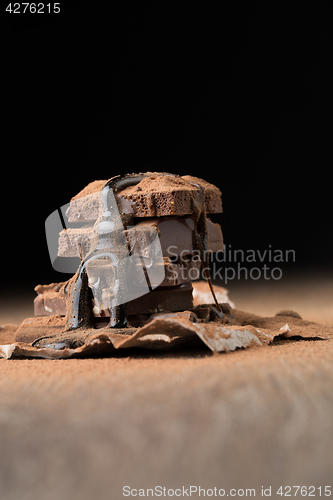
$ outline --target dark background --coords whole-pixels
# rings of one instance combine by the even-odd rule
[[[44,221],[52,211],[64,204],[91,180],[108,178],[119,173],[153,170],[197,175],[219,186],[223,194],[224,213],[219,218],[226,243],[234,248],[296,250],[296,261],[292,266],[303,271],[332,268],[332,178],[331,132],[332,110],[330,105],[332,53],[331,11],[319,4],[257,2],[206,4],[167,2],[118,2],[80,2],[61,4],[61,14],[10,14],[2,7],[1,77],[2,83],[2,214],[4,221],[2,236],[2,287],[17,283],[28,286],[67,279],[53,270],[49,261],[44,232]]]

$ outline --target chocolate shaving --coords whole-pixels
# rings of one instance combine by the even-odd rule
[[[213,306],[203,305],[196,310],[161,315],[153,318],[150,322],[139,328],[128,329],[127,335],[119,334],[116,330],[108,328],[94,329],[72,332],[63,332],[59,324],[59,333],[41,338],[32,345],[24,342],[16,342],[0,346],[0,356],[9,359],[20,357],[33,357],[53,359],[62,359],[74,357],[84,357],[90,355],[109,355],[117,350],[129,348],[139,348],[161,350],[169,349],[182,345],[191,345],[195,343],[207,346],[213,352],[229,352],[241,348],[260,348],[294,340],[329,340],[333,338],[333,328],[315,323],[288,316],[277,316],[270,318],[265,318],[234,310],[228,319],[229,324],[223,324],[220,319],[212,322],[208,314],[205,320],[200,319],[199,310],[203,311]],[[49,324],[56,323],[59,319],[53,319],[49,316]],[[248,317],[248,324],[239,324],[246,321]],[[36,318],[29,321],[41,320],[41,318]]]

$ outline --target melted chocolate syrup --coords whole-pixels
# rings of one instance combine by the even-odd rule
[[[224,317],[222,310],[217,300],[213,287],[210,272],[208,257],[208,235],[205,199],[205,190],[201,185],[189,182],[193,185],[200,189],[199,190],[192,200],[192,208],[194,217],[195,225],[193,233],[194,241],[194,246],[200,253],[201,266],[202,266],[205,277],[207,281],[218,312],[218,316],[222,318]]]
[[[70,281],[67,291],[66,309],[67,313],[66,318],[66,325],[67,329],[75,329],[80,327],[87,328],[92,327],[92,322],[91,291],[88,282],[88,278],[86,268],[89,261],[98,257],[109,257],[114,264],[117,260],[117,256],[113,253],[109,251],[102,251],[98,247],[94,249],[83,259],[77,272]],[[109,180],[105,185],[103,189],[107,188],[115,194],[128,187],[138,184],[148,174],[126,174],[122,176],[118,175]],[[111,317],[109,326],[112,328],[123,328],[127,326],[126,309],[126,304],[120,304],[118,322],[116,316],[116,310],[111,311]],[[122,224],[122,230],[126,228],[132,222],[132,218],[131,214],[124,214],[121,210],[117,197],[115,197]],[[106,209],[103,213],[101,219],[101,223],[113,223],[110,219],[111,214],[110,197],[107,195],[106,204]],[[97,243],[101,242],[100,236]]]

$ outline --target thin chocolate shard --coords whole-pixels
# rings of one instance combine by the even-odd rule
[[[22,323],[17,332],[15,343],[0,346],[0,356],[8,359],[20,356],[56,359],[112,353],[116,349],[139,347],[151,349],[167,349],[185,343],[202,342],[214,352],[223,352],[232,351],[238,348],[259,348],[272,345],[276,342],[282,341],[287,342],[291,340],[333,340],[333,328],[315,323],[288,316],[278,316],[265,318],[235,310],[235,315],[229,324],[224,324],[219,321],[210,321],[208,313],[204,318],[200,318],[200,311],[209,312],[209,307],[204,305],[191,311],[186,311],[175,314],[158,314],[140,328],[126,328],[121,332],[105,327],[97,329],[78,330],[74,332],[64,332],[62,328],[64,319],[57,316],[52,316],[48,318],[29,318]],[[30,329],[30,342],[33,342],[33,346],[26,342],[19,342],[26,328]],[[284,323],[286,317],[289,323]],[[244,321],[248,322],[240,326]],[[195,317],[199,319],[197,323]]]
[[[193,324],[192,328],[195,329],[198,336],[213,352],[224,352],[233,351],[239,348],[244,348],[253,345],[261,346],[268,343],[273,338],[269,338],[258,331],[258,330],[251,326],[218,325],[210,323],[204,324]]]
[[[214,352],[226,352],[241,348],[248,347],[252,345],[261,346],[269,343],[271,337],[262,334],[251,326],[246,327],[206,323],[196,323],[187,315],[180,315],[176,317],[157,317],[143,327],[136,329],[129,329],[129,335],[121,335],[108,328],[103,328],[99,330],[88,330],[84,332],[84,340],[78,338],[74,332],[65,332],[53,335],[46,335],[39,342],[36,338],[33,346],[18,341],[14,344],[7,346],[0,346],[0,356],[8,358],[19,356],[55,359],[65,358],[110,352],[114,349],[137,347],[153,349],[167,349],[174,346],[195,341],[198,338]],[[77,341],[81,342],[76,348]]]

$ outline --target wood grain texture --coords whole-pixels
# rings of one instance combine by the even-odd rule
[[[260,497],[261,487],[272,486],[272,498],[281,498],[273,493],[279,486],[306,485],[323,486],[331,484],[333,465],[333,341],[289,341],[283,344],[213,356],[206,348],[175,351],[166,353],[130,351],[111,358],[74,360],[0,360],[0,483],[1,499],[17,499],[121,499],[123,485],[139,489],[159,485],[171,488],[194,485],[209,488],[256,488],[256,497]],[[313,319],[319,322],[322,311],[319,291],[312,304],[317,300],[319,316],[310,310]],[[333,324],[333,317],[326,309],[325,324]],[[283,293],[275,300],[276,308],[286,300]],[[303,298],[305,303],[310,290],[303,286]],[[237,303],[237,293],[230,297]]]

